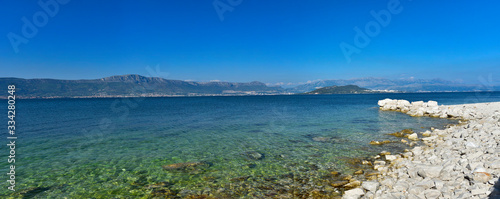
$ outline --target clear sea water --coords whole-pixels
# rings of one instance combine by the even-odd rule
[[[8,150],[7,129],[5,125],[0,168],[2,187],[0,191],[0,197],[36,198],[152,198],[159,194],[168,195],[167,190],[175,195],[182,196],[207,194],[238,198],[270,197],[287,192],[283,188],[286,183],[296,186],[328,188],[328,183],[323,177],[332,171],[351,173],[360,167],[352,164],[353,160],[372,156],[384,150],[396,153],[408,147],[400,142],[379,146],[367,144],[373,140],[402,140],[386,134],[410,128],[418,132],[434,127],[439,128],[458,121],[426,117],[416,118],[397,112],[379,111],[377,101],[385,98],[415,100],[435,100],[444,105],[455,104],[500,101],[500,92],[487,93],[435,93],[401,94],[332,95],[252,96],[228,97],[121,98],[111,99],[17,99],[16,104],[16,126],[18,137],[16,144],[16,192],[7,190]],[[203,162],[202,166],[179,170],[164,170],[162,165],[186,162]],[[308,182],[285,181],[290,175],[299,176]],[[6,113],[7,100],[1,100],[0,111]],[[253,159],[247,154],[262,154],[259,160]],[[317,141],[318,137],[328,138],[326,142]],[[6,124],[6,117],[2,117],[1,122]],[[162,186],[151,186],[163,182]]]

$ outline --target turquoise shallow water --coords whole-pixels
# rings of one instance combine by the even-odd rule
[[[444,119],[428,118],[413,118],[400,113],[378,111],[377,101],[386,98],[414,100],[434,100],[446,104],[474,103],[500,100],[500,93],[443,93],[407,94],[333,95],[278,96],[210,97],[104,99],[75,99],[17,100],[16,117],[18,136],[16,153],[16,192],[12,193],[5,188],[0,190],[0,195],[5,196],[35,198],[150,198],[158,194],[183,196],[208,194],[230,197],[265,197],[294,191],[282,190],[285,185],[302,186],[306,189],[316,186],[325,188],[327,183],[322,177],[333,171],[352,173],[357,167],[350,163],[357,158],[369,157],[383,150],[398,152],[406,147],[402,144],[393,144],[374,146],[367,144],[372,140],[401,140],[386,134],[410,128],[420,132],[431,127],[442,128],[447,124],[457,122]],[[200,166],[179,170],[164,170],[161,165],[198,161]],[[6,158],[0,164],[0,172],[7,173],[8,164]],[[3,154],[9,155],[6,146]],[[286,182],[288,177],[294,182]],[[3,106],[2,111],[7,112]]]

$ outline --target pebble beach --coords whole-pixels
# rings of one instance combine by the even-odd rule
[[[416,117],[435,117],[457,119],[461,122],[457,125],[451,125],[444,129],[434,129],[423,132],[409,134],[404,136],[413,143],[420,140],[422,144],[400,154],[382,154],[374,157],[374,161],[368,162],[379,174],[376,179],[362,182],[360,187],[345,191],[342,198],[390,199],[394,198],[423,199],[451,198],[455,199],[466,198],[500,198],[500,185],[499,181],[500,173],[500,102],[469,104],[444,106],[435,101],[422,102],[424,101],[411,102],[404,100],[383,99],[377,103],[382,111],[398,111]]]

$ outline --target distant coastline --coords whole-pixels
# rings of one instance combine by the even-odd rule
[[[287,95],[294,95],[292,94],[194,94],[190,95],[144,95],[140,96],[134,95],[116,95],[94,96],[52,96],[36,97],[32,97],[16,96],[16,98],[21,99],[88,99],[97,98],[95,99],[102,98],[139,98],[143,97],[150,98],[173,97],[206,97],[215,96],[213,97],[220,96],[266,96]],[[0,96],[0,99],[6,99],[8,98],[4,96]]]
[[[361,93],[354,93],[332,94],[303,94],[301,93],[297,94],[291,93],[285,94],[287,93],[279,94],[204,94],[182,95],[146,95],[142,96],[122,95],[97,96],[61,96],[39,97],[32,97],[16,96],[17,99],[99,99],[122,98],[151,98],[174,97],[233,97],[241,96],[239,97],[248,96],[277,96],[300,95],[361,95],[384,94],[401,94],[424,93],[476,93],[474,92],[483,93],[491,93],[500,92],[500,91],[446,91],[434,92],[428,91],[430,92],[383,92]],[[7,99],[7,96],[0,96],[0,99]]]
[[[451,92],[492,92],[500,90],[500,87],[475,85],[458,85],[442,80],[417,80],[413,81],[391,80],[376,78],[364,78],[348,80],[323,80],[300,85],[292,88],[285,88],[278,86],[270,86],[264,83],[256,81],[246,83],[224,82],[198,82],[166,79],[157,77],[146,77],[138,75],[122,75],[108,77],[99,79],[77,80],[39,79],[5,78],[0,78],[0,91],[12,84],[16,85],[16,97],[20,99],[49,99],[72,98],[120,98],[143,97],[185,97],[208,96],[248,96],[271,95],[314,94],[362,94],[385,93],[428,93]],[[4,100],[7,96],[0,96]]]

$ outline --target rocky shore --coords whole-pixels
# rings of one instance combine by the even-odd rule
[[[412,140],[421,140],[423,144],[401,154],[392,155],[388,154],[377,156],[375,161],[369,163],[380,173],[376,180],[362,182],[361,187],[345,191],[343,198],[379,198],[383,199],[402,198],[414,199],[447,198],[453,199],[468,198],[500,198],[500,113],[500,102],[444,106],[439,106],[436,101],[422,102],[424,101],[411,102],[404,100],[397,100],[385,99],[378,102],[381,110],[394,111],[399,111],[412,116],[424,116],[461,119],[460,124],[451,126],[445,129],[435,129],[417,134],[417,133],[406,136]]]

